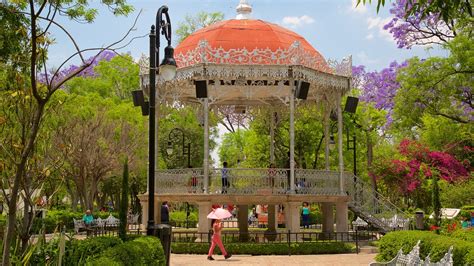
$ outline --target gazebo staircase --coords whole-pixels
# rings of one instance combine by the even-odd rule
[[[351,200],[349,203],[349,209],[372,226],[385,233],[394,230],[407,230],[409,225],[409,220],[408,215],[401,210],[382,195],[374,190],[371,185],[352,174],[346,174],[345,183],[346,193],[351,196]]]

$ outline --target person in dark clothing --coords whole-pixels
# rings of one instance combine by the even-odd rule
[[[228,167],[228,163],[225,161],[224,163],[223,161],[223,166],[221,174],[222,174],[222,194],[226,194],[229,187],[229,183],[228,178],[229,174],[228,170],[229,171],[227,167]]]
[[[161,206],[161,223],[164,224],[169,224],[169,208],[167,203],[169,202],[165,201],[164,201]]]

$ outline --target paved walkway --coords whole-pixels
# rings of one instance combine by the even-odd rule
[[[285,265],[295,266],[300,265],[334,266],[351,265],[362,265],[366,266],[370,263],[375,261],[376,254],[342,254],[320,255],[304,255],[282,256],[262,256],[240,255],[233,255],[230,259],[226,260],[220,255],[214,255],[215,261],[208,261],[205,255],[171,254],[171,265],[175,266],[188,265],[197,265],[202,266],[207,265],[211,265],[215,266],[220,265],[255,265],[262,266]]]

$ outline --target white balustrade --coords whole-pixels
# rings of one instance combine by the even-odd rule
[[[223,180],[222,182],[223,168],[215,168],[209,170],[209,194],[219,194],[224,193],[240,195],[276,195],[289,193],[289,169],[275,168],[268,169],[264,168],[228,168],[224,170],[227,177],[228,187],[223,187]],[[191,193],[202,194],[204,190],[203,186],[204,182],[203,169],[199,168],[189,168],[185,169],[166,169],[155,171],[155,191],[159,194],[180,194]],[[338,172],[307,169],[295,169],[295,176],[296,194],[325,195],[339,195],[339,176]]]

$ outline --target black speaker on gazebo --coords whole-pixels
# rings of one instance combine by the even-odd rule
[[[308,93],[310,85],[310,83],[303,81],[298,81],[296,85],[295,97],[299,99],[306,100],[307,98]]]
[[[207,88],[207,81],[205,80],[197,80],[195,81],[196,93],[196,98],[206,98],[208,97]]]
[[[355,97],[348,96],[346,100],[346,102],[344,112],[351,113],[353,113],[353,115],[356,111],[359,99]]]

